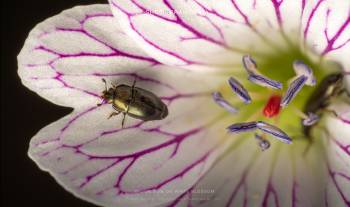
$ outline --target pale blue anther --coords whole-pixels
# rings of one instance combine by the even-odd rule
[[[251,73],[253,74],[249,74],[248,79],[250,81],[258,85],[275,89],[282,89],[283,85],[280,82],[270,79],[269,78],[259,74]]]
[[[249,76],[248,75],[248,80],[258,85],[275,89],[282,89],[282,83],[279,82],[271,79],[265,76],[261,75],[257,69],[258,67],[254,59],[249,55],[244,55],[242,59],[243,65],[247,72],[248,72]]]
[[[309,126],[313,125],[319,121],[320,117],[316,114],[310,112],[309,111],[308,116],[307,118],[302,120],[302,124],[305,126]]]
[[[243,86],[243,85],[239,83],[239,81],[232,77],[230,77],[228,81],[234,93],[238,95],[241,100],[243,100],[244,103],[249,103],[251,102],[251,98],[247,91]]]
[[[212,95],[213,98],[216,103],[220,106],[227,110],[228,112],[233,113],[237,113],[238,111],[238,109],[233,106],[227,101],[225,100],[220,92],[213,92]]]
[[[251,122],[239,123],[233,124],[228,127],[227,128],[228,131],[232,133],[237,133],[253,131],[257,129],[257,122],[253,121],[255,122]]]
[[[292,82],[289,86],[286,92],[283,97],[280,105],[283,107],[287,106],[293,99],[298,93],[302,88],[307,80],[307,77],[303,75],[302,75],[293,80]]]
[[[267,150],[270,146],[271,145],[269,141],[265,139],[261,136],[259,134],[255,134],[255,138],[258,140],[258,144],[262,151],[263,151]]]
[[[284,132],[282,130],[275,126],[262,121],[258,121],[256,125],[258,129],[275,137],[279,140],[285,143],[290,144],[292,143],[292,141],[290,137]]]
[[[248,73],[248,80],[258,85],[275,89],[282,89],[283,85],[279,82],[271,79],[259,73],[259,72],[257,69],[257,65],[254,59],[249,55],[244,55],[242,59],[242,62],[244,67]]]
[[[307,77],[307,80],[305,84],[310,86],[314,86],[316,83],[316,79],[311,68],[302,61],[300,60],[295,60],[293,63],[293,68],[297,76],[301,76],[303,75]]]
[[[249,55],[244,55],[242,59],[242,62],[244,67],[249,74],[254,73],[258,73],[257,69],[257,65],[254,59]]]

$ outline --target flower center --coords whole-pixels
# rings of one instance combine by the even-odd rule
[[[235,123],[227,128],[231,133],[250,132],[254,132],[256,137],[259,141],[259,145],[263,151],[270,146],[265,136],[274,137],[287,144],[291,143],[292,139],[307,140],[306,137],[311,135],[305,133],[305,127],[314,124],[318,121],[319,116],[315,114],[305,110],[310,102],[310,98],[321,82],[329,73],[333,73],[337,69],[335,64],[331,66],[320,58],[319,61],[312,61],[298,49],[291,49],[287,51],[279,51],[278,53],[264,57],[252,57],[248,55],[243,56],[242,61],[243,69],[237,70],[229,79],[228,83],[222,89],[223,95],[219,92],[213,93],[214,101],[236,116],[241,117],[237,123]],[[255,137],[251,133],[250,137]],[[229,98],[226,102],[226,97]]]

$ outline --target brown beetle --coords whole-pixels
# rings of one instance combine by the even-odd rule
[[[131,86],[123,84],[117,85],[112,85],[111,89],[107,87],[107,83],[105,79],[101,79],[105,84],[105,89],[102,93],[103,103],[107,103],[112,104],[112,106],[116,111],[112,112],[108,118],[110,118],[123,112],[122,129],[124,126],[125,118],[127,114],[131,117],[145,121],[158,120],[164,119],[168,114],[168,109],[165,103],[162,102],[160,98],[153,93],[149,91],[135,86],[136,82],[136,78]]]

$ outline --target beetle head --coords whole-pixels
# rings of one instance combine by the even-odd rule
[[[338,74],[333,74],[327,77],[327,85],[328,87],[327,92],[329,97],[335,96],[339,94],[341,91],[343,87],[343,77],[344,77],[342,73],[336,73]]]
[[[115,93],[113,88],[109,88],[108,90],[104,90],[101,96],[101,99],[102,97],[104,103],[111,103],[113,100],[115,96],[115,94],[113,93]]]
[[[338,74],[334,74],[330,76],[329,77],[329,83],[332,84],[337,85],[341,85],[343,80],[343,74],[341,73],[336,73]]]

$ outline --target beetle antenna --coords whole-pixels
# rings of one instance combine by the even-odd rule
[[[133,82],[132,87],[133,88],[134,88],[136,83],[137,78],[136,76]]]
[[[103,77],[102,79],[103,83],[104,81],[105,87],[106,92],[108,90],[107,85],[107,83],[105,79]]]
[[[136,75],[132,85],[132,90],[131,88],[132,92],[132,94],[131,95],[133,101],[134,98],[134,94],[135,96],[134,90],[136,83],[137,76],[136,78]]]
[[[334,115],[335,117],[339,117],[338,113],[334,110],[326,108],[327,109],[323,109],[324,112],[330,113]]]
[[[123,113],[122,126],[122,130],[124,127],[124,125],[126,117],[126,113]]]

